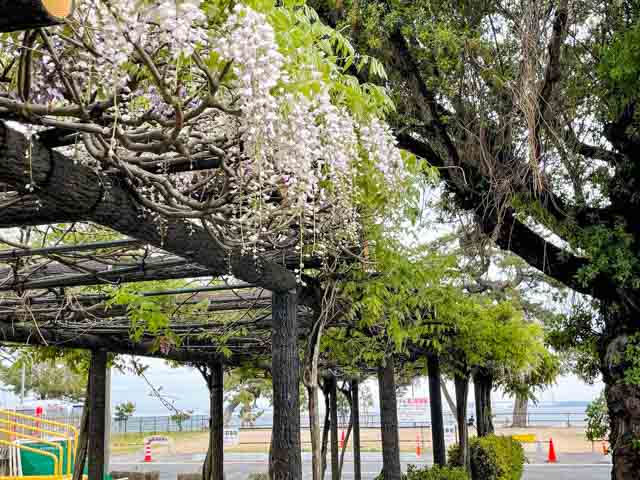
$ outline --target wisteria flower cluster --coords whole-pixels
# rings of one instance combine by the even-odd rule
[[[333,252],[359,241],[360,210],[357,200],[357,179],[365,165],[373,166],[373,174],[391,190],[403,179],[403,161],[389,126],[375,115],[354,114],[339,100],[331,74],[303,61],[279,46],[280,36],[267,15],[238,2],[224,21],[207,17],[202,0],[160,0],[141,3],[124,0],[84,0],[68,24],[27,40],[5,35],[2,57],[19,56],[14,74],[17,82],[0,83],[0,111],[29,112],[24,120],[46,127],[62,127],[78,132],[75,144],[67,149],[74,159],[99,170],[120,170],[136,190],[146,213],[156,219],[160,228],[172,218],[185,218],[201,224],[224,245],[253,251],[302,249],[310,244],[320,252]],[[29,57],[20,53],[28,47],[35,53]],[[27,81],[18,71],[30,71]]]

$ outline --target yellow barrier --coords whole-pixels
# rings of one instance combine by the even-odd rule
[[[62,463],[64,460],[64,456],[63,449],[61,445],[57,443],[44,440],[38,437],[22,433],[14,432],[0,428],[0,433],[11,434],[24,439],[30,440],[50,446],[58,449],[59,455],[59,470],[54,470],[54,475],[62,475]]]
[[[74,444],[72,449],[72,441],[71,437],[62,435],[58,432],[52,431],[29,425],[23,424],[13,421],[7,420],[0,418],[0,424],[9,424],[7,425],[18,427],[24,430],[28,430],[40,432],[54,437],[58,436],[67,441],[67,451],[70,452],[67,456],[67,473],[72,474],[71,458],[75,456],[77,445]],[[11,431],[11,435],[15,435],[15,431]]]
[[[14,476],[0,476],[0,480],[70,480],[72,477],[72,475],[51,475],[49,476],[30,476],[26,477]],[[86,480],[87,476],[84,476],[83,479]]]
[[[33,448],[27,446],[22,444],[18,444],[5,440],[0,439],[0,444],[9,446],[10,447],[15,447],[19,449],[28,451],[32,453],[49,457],[53,460],[54,466],[54,472],[60,472],[60,467],[58,463],[58,460],[54,454],[37,449]],[[42,477],[50,479],[57,476],[55,475],[54,476],[50,476]],[[25,478],[23,477],[4,477],[7,478]],[[62,475],[58,473],[57,477],[62,477]],[[36,478],[34,477],[28,477],[31,478]]]
[[[517,441],[523,443],[534,443],[538,440],[535,434],[519,434],[517,435],[513,435],[512,438]]]
[[[71,425],[63,423],[45,419],[39,417],[23,414],[10,410],[0,409],[0,415],[14,416],[14,418],[18,418],[53,426],[64,429],[72,434],[74,443],[77,449],[79,433],[77,428]],[[70,453],[68,461],[70,462],[71,455]]]

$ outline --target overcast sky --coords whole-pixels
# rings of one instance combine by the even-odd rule
[[[192,410],[196,413],[205,413],[208,408],[208,392],[200,374],[196,370],[185,368],[173,369],[160,360],[146,360],[150,366],[147,376],[156,386],[161,386],[170,399],[174,401],[177,408],[185,410]],[[149,395],[150,389],[141,378],[127,376],[114,372],[112,379],[112,405],[126,401],[133,401],[137,406],[137,414],[148,415],[166,415],[166,410],[158,400]],[[561,377],[556,385],[540,395],[540,401],[589,401],[599,394],[603,387],[601,383],[594,385],[588,385],[582,382],[574,376]],[[428,397],[428,389],[426,380],[414,386],[413,391],[414,397]],[[494,392],[494,400],[499,401],[505,398],[498,392]],[[374,382],[370,382],[373,391],[377,396],[377,390]],[[411,397],[411,389],[407,394]]]

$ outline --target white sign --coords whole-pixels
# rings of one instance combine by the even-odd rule
[[[452,424],[446,424],[444,427],[445,444],[446,448],[450,448],[449,447],[457,442],[457,428],[455,424],[451,423]]]
[[[225,428],[224,431],[224,445],[229,446],[234,446],[239,444],[239,429]]]

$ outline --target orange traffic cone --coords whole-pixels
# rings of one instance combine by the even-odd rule
[[[345,436],[345,432],[343,431],[342,430],[339,444],[339,448],[342,450],[344,448]]]
[[[145,463],[149,463],[152,462],[151,445],[148,441],[146,444],[145,442],[144,457],[144,461]]]
[[[557,458],[552,438],[550,438],[550,442],[547,463],[557,463]]]
[[[417,457],[421,457],[421,442],[420,433],[417,433],[416,440],[416,455]]]

